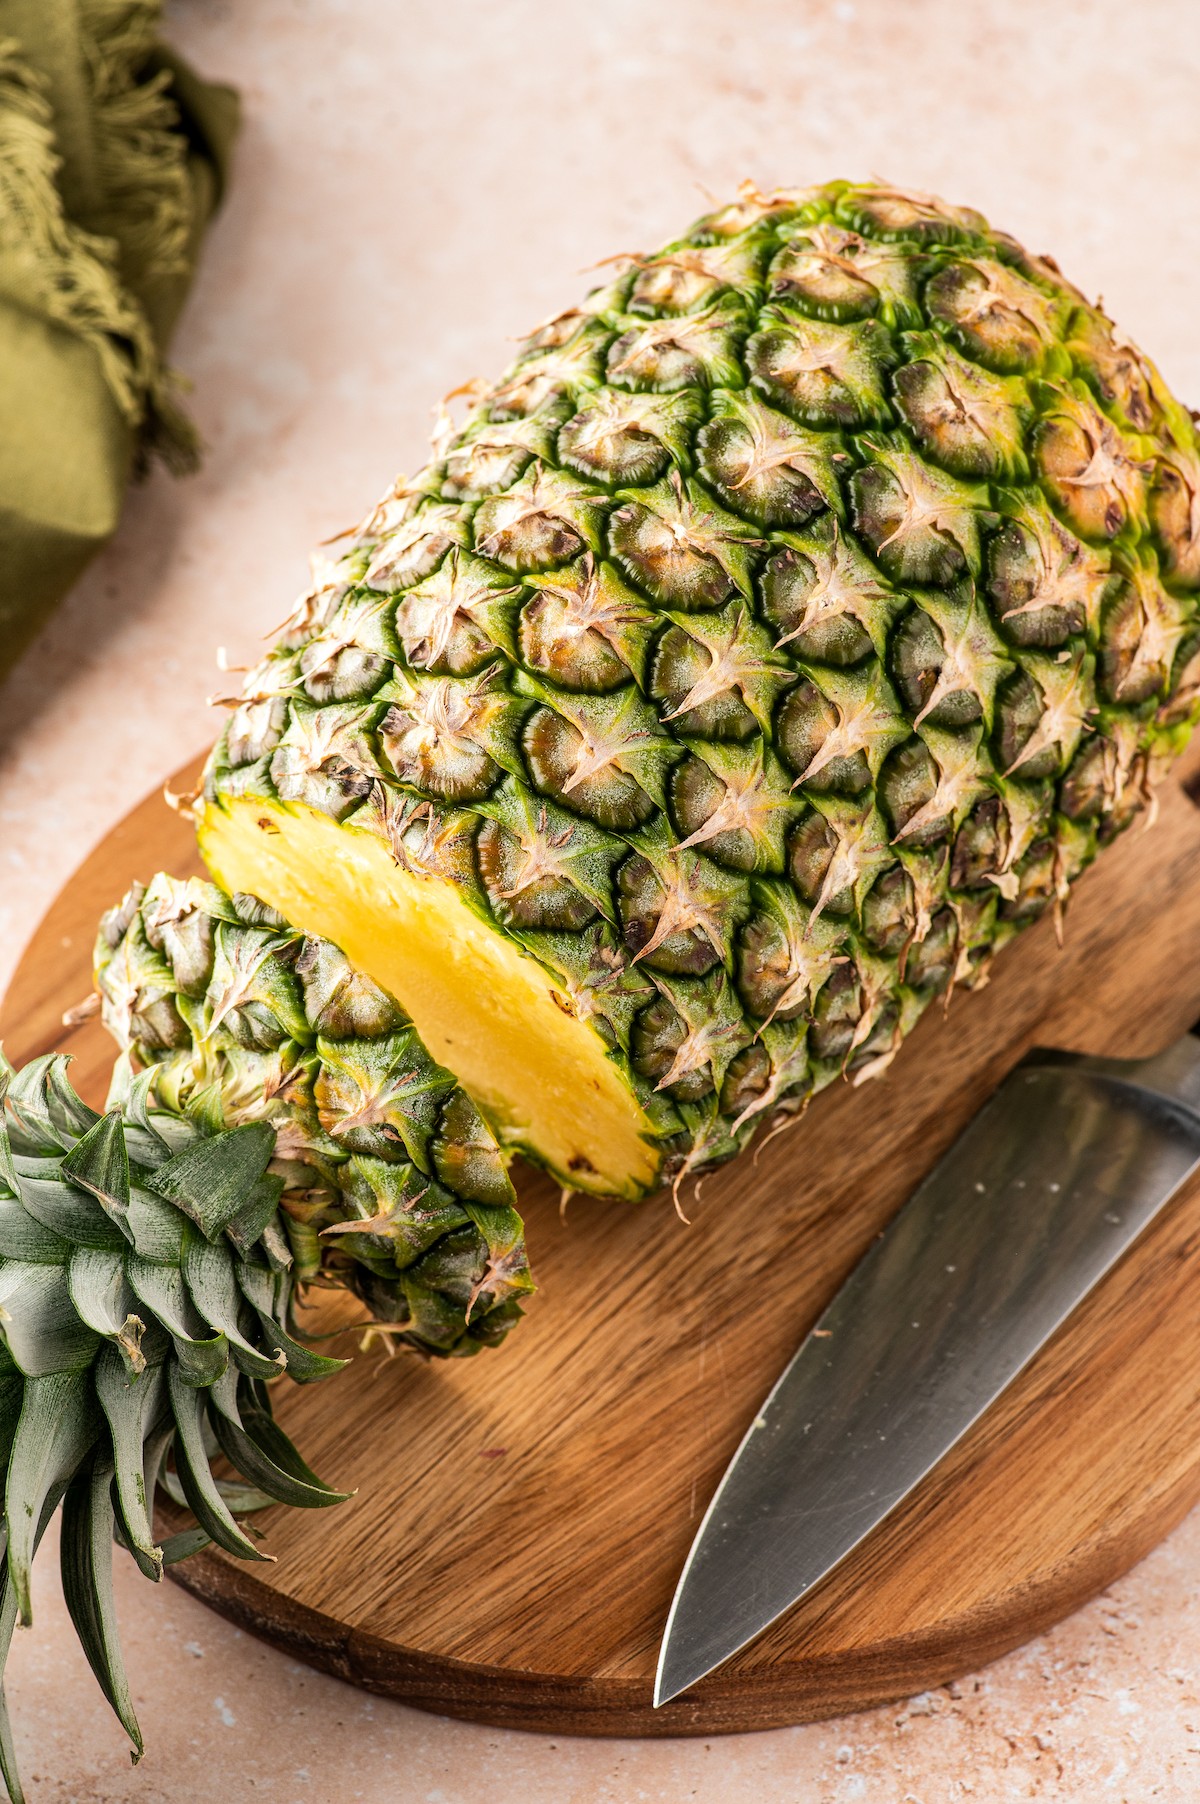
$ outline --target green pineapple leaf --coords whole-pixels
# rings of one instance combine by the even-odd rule
[[[263,1176],[275,1146],[275,1134],[266,1123],[250,1123],[197,1141],[160,1166],[148,1180],[148,1187],[182,1209],[210,1241],[215,1240],[242,1213],[252,1192]]]
[[[60,1555],[64,1598],[79,1640],[107,1699],[133,1744],[135,1764],[145,1749],[133,1705],[118,1637],[113,1598],[112,1561],[115,1521],[112,1499],[113,1466],[97,1457],[90,1469],[81,1469],[69,1483],[63,1502]]]
[[[115,1110],[109,1112],[78,1140],[63,1159],[61,1169],[66,1178],[94,1195],[118,1225],[123,1228],[130,1197],[129,1163],[121,1114]]]

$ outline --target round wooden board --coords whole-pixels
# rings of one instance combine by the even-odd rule
[[[710,1494],[762,1395],[852,1264],[1022,1051],[1033,1042],[1132,1056],[1155,1052],[1200,1015],[1200,814],[1172,781],[1153,832],[1128,834],[1081,884],[1061,953],[1047,920],[999,960],[990,986],[925,1019],[883,1083],[827,1091],[799,1126],[707,1182],[686,1226],[663,1199],[638,1207],[575,1199],[561,1220],[557,1191],[528,1167],[516,1172],[540,1292],[503,1350],[458,1363],[367,1357],[327,1385],[279,1388],[280,1417],[324,1477],[357,1496],[332,1512],[273,1511],[262,1518],[277,1564],[247,1567],[210,1553],[173,1570],[180,1582],[247,1629],[352,1682],[442,1713],[560,1734],[705,1735],[788,1724],[866,1707],[942,1683],[998,1656],[1078,1606],[1144,1555],[1200,1496],[1200,1376],[1195,1327],[1200,1258],[1200,1184],[1182,1195],[970,1435],[843,1567],[748,1649],[661,1712],[649,1705],[657,1646],[676,1578]],[[18,1061],[57,1046],[77,1054],[76,1079],[95,1102],[102,1099],[113,1049],[96,1023],[66,1031],[60,1015],[88,992],[94,922],[136,876],[198,870],[190,829],[154,794],[101,843],[53,906],[22,960],[0,1019],[9,1054]]]

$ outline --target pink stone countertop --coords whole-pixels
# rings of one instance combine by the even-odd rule
[[[747,175],[765,186],[873,173],[972,204],[1063,267],[1154,354],[1177,392],[1200,401],[1196,298],[1200,269],[1200,38],[1194,0],[1007,0],[754,0],[452,3],[442,0],[177,0],[170,35],[207,71],[238,80],[248,115],[237,176],[176,346],[210,450],[203,474],[183,484],[156,478],[132,498],[120,535],[0,693],[0,988],[49,900],[88,848],[141,795],[213,736],[214,647],[244,663],[304,582],[306,548],[357,518],[396,472],[420,463],[433,400],[468,377],[500,368],[515,336],[583,292],[583,268],[614,252],[651,247]],[[17,1637],[8,1685],[32,1800],[162,1804],[198,1799],[436,1804],[676,1804],[951,1804],[952,1799],[1193,1800],[1200,1794],[1200,1525],[1195,1515],[1132,1575],[1056,1631],[975,1677],[897,1708],[837,1722],[711,1742],[560,1742],[437,1720],[361,1694],[256,1644],[168,1584],[155,1591],[129,1569],[118,1586],[134,1690],[151,1751],[135,1773],[68,1631],[49,1548],[39,1565],[36,1631]]]

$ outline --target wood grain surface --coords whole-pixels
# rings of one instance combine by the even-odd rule
[[[1128,833],[1082,881],[1068,914],[1065,950],[1045,920],[999,958],[987,989],[930,1012],[882,1082],[827,1091],[799,1126],[707,1180],[686,1227],[663,1200],[634,1206],[575,1199],[561,1220],[556,1189],[526,1166],[515,1173],[540,1291],[504,1348],[458,1363],[366,1355],[328,1385],[278,1388],[279,1416],[325,1479],[358,1494],[330,1512],[272,1511],[262,1517],[277,1564],[250,1568],[208,1552],[171,1574],[235,1622],[348,1681],[442,1713],[560,1734],[701,1735],[796,1723],[906,1696],[977,1668],[1077,1607],[1145,1554],[1200,1497],[1200,1184],[1182,1194],[991,1411],[894,1515],[830,1578],[748,1649],[661,1712],[649,1707],[657,1645],[676,1578],[710,1494],[762,1395],[853,1263],[1015,1060],[1034,1042],[1129,1057],[1156,1052],[1200,1016],[1200,821],[1179,772],[1163,789],[1157,826]],[[92,1101],[101,1101],[113,1049],[96,1023],[64,1030],[61,1013],[87,993],[94,922],[136,876],[199,870],[189,827],[154,794],[103,840],[53,906],[26,953],[0,1014],[0,1033],[16,1061],[57,1046],[76,1055],[75,1078]]]

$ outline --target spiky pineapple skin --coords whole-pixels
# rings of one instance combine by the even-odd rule
[[[520,1217],[502,1155],[475,1105],[449,1073],[432,1061],[403,1010],[330,944],[305,937],[250,897],[228,897],[210,884],[158,875],[145,889],[139,884],[101,922],[95,962],[103,1019],[120,1046],[151,1072],[159,1106],[214,1131],[264,1121],[276,1135],[270,1170],[281,1182],[280,1218],[298,1279],[343,1284],[357,1292],[396,1339],[428,1352],[462,1356],[499,1343],[521,1314],[520,1298],[532,1288]]]
[[[982,980],[992,954],[1050,905],[1147,800],[1155,777],[1191,732],[1200,662],[1200,450],[1193,421],[1152,367],[1060,273],[968,210],[890,189],[837,184],[767,195],[750,192],[537,331],[457,432],[447,423],[428,467],[393,490],[322,565],[272,652],[249,678],[207,772],[204,811],[247,795],[307,806],[381,839],[410,871],[450,882],[478,915],[541,963],[606,1041],[654,1125],[669,1176],[730,1156],[771,1112],[793,1110],[836,1074],[877,1075],[934,995]]]

